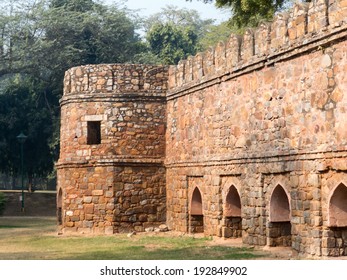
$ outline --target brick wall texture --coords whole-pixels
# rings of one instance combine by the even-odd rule
[[[206,235],[226,237],[241,237],[246,245],[291,246],[302,255],[319,256],[347,256],[347,94],[347,0],[317,0],[307,4],[297,4],[289,13],[277,15],[272,23],[261,24],[256,30],[247,30],[243,36],[232,35],[229,40],[171,67],[136,65],[102,65],[77,67],[66,72],[65,91],[62,101],[61,152],[58,168],[58,193],[61,197],[63,231],[112,233],[132,230],[142,231],[151,226],[166,222],[170,229],[183,232],[202,232]],[[87,121],[99,121],[101,125],[101,144],[87,145]]]

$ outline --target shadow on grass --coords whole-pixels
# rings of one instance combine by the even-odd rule
[[[8,225],[0,225],[0,229],[5,229],[20,228],[25,228],[22,226]]]

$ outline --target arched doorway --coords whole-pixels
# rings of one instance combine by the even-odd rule
[[[289,199],[287,194],[285,190],[281,185],[277,185],[273,191],[270,200],[270,209],[269,218],[270,222],[268,228],[267,234],[268,238],[268,245],[273,246],[291,246],[291,213]]]
[[[225,201],[224,215],[225,221],[225,227],[223,230],[223,237],[242,237],[242,230],[241,207],[241,199],[239,194],[235,186],[231,186],[227,194]]]
[[[58,225],[62,225],[62,217],[63,219],[62,214],[62,189],[60,188],[58,192],[57,199],[57,217]]]
[[[203,214],[202,199],[201,193],[199,189],[196,187],[193,192],[191,200],[190,215],[190,232],[193,233],[200,233],[204,232]]]

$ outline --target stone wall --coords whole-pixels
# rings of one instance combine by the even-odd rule
[[[343,93],[347,87],[347,36],[347,1],[322,1],[318,0],[304,5],[296,5],[290,13],[278,15],[273,23],[261,24],[256,30],[249,30],[242,36],[231,36],[230,40],[170,68],[167,113],[166,155],[167,181],[167,222],[172,230],[191,231],[196,218],[191,212],[195,190],[199,191],[202,198],[203,230],[206,235],[227,236],[238,234],[237,227],[230,225],[226,209],[231,207],[226,200],[229,191],[236,188],[241,209],[242,237],[245,244],[277,246],[291,246],[302,254],[316,256],[347,255],[347,193],[347,95]]]
[[[202,232],[206,235],[228,237],[241,237],[246,244],[277,246],[290,246],[303,255],[320,256],[347,256],[347,96],[344,92],[347,86],[347,0],[317,0],[306,4],[297,4],[288,14],[279,14],[272,23],[262,23],[257,29],[247,30],[243,36],[232,35],[229,40],[171,67],[139,65],[90,65],[74,68],[66,72],[64,95],[62,99],[61,152],[58,164],[58,212],[64,232],[112,233],[135,230],[140,231],[166,221],[170,229],[185,232]]]
[[[165,98],[167,74],[167,68],[159,66],[133,65],[90,65],[74,68],[66,72],[64,96],[61,100],[61,150],[58,165],[58,196],[63,232],[111,233],[125,231],[143,231],[145,228],[165,222],[165,170],[163,166],[165,151],[166,100]],[[95,133],[100,135],[95,139]],[[90,136],[94,139],[90,142]]]

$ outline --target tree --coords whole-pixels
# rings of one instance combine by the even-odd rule
[[[246,27],[253,27],[258,25],[260,21],[265,20],[271,20],[274,14],[293,2],[292,0],[216,0],[214,4],[218,7],[227,7],[231,8],[232,12],[232,16],[230,20],[230,25],[238,29]],[[214,0],[202,0],[203,2],[208,3],[214,2]],[[312,0],[302,0],[305,2],[309,2]],[[188,1],[193,1],[191,0],[185,0]]]
[[[92,10],[93,10],[94,7],[98,5],[95,1],[91,0],[51,0],[50,3],[50,8],[64,8],[64,10],[66,10],[78,12],[86,12]]]
[[[197,34],[188,28],[184,28],[168,23],[164,24],[155,24],[150,30],[147,34],[147,39],[151,49],[154,54],[159,57],[163,64],[177,64],[179,60],[185,58],[190,55],[194,55],[196,52],[197,38]]]
[[[218,25],[211,25],[207,30],[200,40],[199,45],[202,50],[206,50],[208,47],[215,46],[216,42],[223,41],[227,41],[230,36],[230,35],[234,30],[230,28],[227,22],[223,22]]]
[[[25,144],[26,156],[31,159],[27,169],[29,176],[44,176],[52,171],[54,162],[57,158],[59,145],[59,100],[62,96],[64,72],[71,67],[84,64],[117,63],[132,62],[135,55],[145,49],[144,45],[136,31],[137,23],[127,10],[122,9],[117,6],[106,6],[92,0],[8,0],[0,4],[0,155],[0,172],[6,172],[14,175],[18,174],[18,144],[15,137],[22,131],[29,136]]]
[[[152,27],[158,24],[171,24],[183,28],[187,28],[191,30],[197,34],[198,38],[202,37],[210,26],[214,24],[214,19],[207,19],[205,20],[200,17],[199,13],[195,10],[184,9],[186,8],[181,9],[176,6],[169,5],[161,9],[161,11],[150,16],[144,23],[144,28],[147,33]]]
[[[146,55],[139,56],[142,61],[146,62],[146,59],[152,61],[159,61],[164,64],[177,64],[179,60],[187,58],[190,55],[195,55],[197,51],[202,51],[209,47],[210,39],[206,35],[211,35],[210,30],[217,29],[212,19],[203,20],[196,10],[180,9],[175,6],[167,6],[157,13],[149,17],[144,24],[144,29],[147,31],[146,38],[148,45],[148,51]],[[230,30],[226,36],[224,28],[223,33],[216,33],[214,38],[218,41],[226,39],[231,32]]]
[[[0,169],[7,174],[14,175],[19,173],[20,163],[20,146],[16,138],[18,134],[22,131],[28,136],[25,146],[25,165],[30,183],[35,176],[43,176],[52,171],[53,165],[52,155],[48,143],[51,136],[53,127],[49,112],[45,105],[45,101],[40,97],[41,95],[34,90],[32,82],[28,79],[16,76],[7,87],[5,91],[0,94],[0,155]]]

